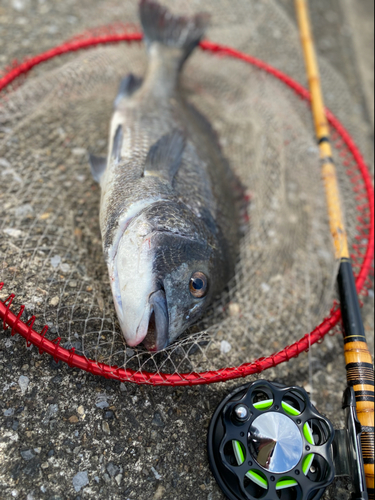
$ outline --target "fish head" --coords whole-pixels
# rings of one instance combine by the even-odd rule
[[[154,272],[157,282],[164,292],[168,311],[168,336],[166,340],[166,346],[176,340],[184,331],[201,317],[210,303],[218,288],[217,281],[221,281],[220,272],[215,265],[215,250],[205,242],[169,233],[157,234],[155,239]],[[149,341],[152,345],[152,336],[147,336],[145,345],[149,348]]]
[[[223,264],[218,262],[218,253],[215,247],[205,238],[152,228],[146,223],[138,225],[125,232],[119,244],[112,268],[112,289],[116,308],[121,328],[128,346],[135,346],[143,342],[149,351],[160,351],[171,343],[199,318],[210,303],[213,297],[223,286]]]

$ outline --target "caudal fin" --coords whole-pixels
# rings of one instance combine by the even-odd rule
[[[178,16],[173,16],[169,10],[152,0],[140,0],[140,17],[147,45],[158,42],[171,47],[180,48],[183,53],[183,62],[199,43],[204,34],[209,22],[209,15],[205,13],[200,13],[192,17]]]

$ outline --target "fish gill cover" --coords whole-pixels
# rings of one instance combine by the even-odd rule
[[[127,74],[145,75],[146,51],[142,43],[98,47],[60,57],[34,70],[21,84],[0,94],[0,279],[5,284],[0,296],[3,301],[11,292],[17,294],[12,306],[26,305],[24,319],[36,316],[35,330],[48,324],[50,338],[61,337],[61,345],[98,362],[136,370],[160,373],[189,373],[235,366],[272,353],[297,340],[319,323],[332,307],[337,264],[334,258],[319,170],[319,159],[308,105],[282,83],[248,64],[197,50],[184,69],[182,84],[187,99],[208,118],[217,133],[225,155],[246,189],[248,211],[241,221],[243,230],[235,276],[199,322],[161,353],[149,353],[141,346],[129,348],[124,342],[115,312],[102,249],[99,221],[100,189],[91,177],[87,153],[107,154],[108,128],[119,81]],[[297,30],[274,2],[222,1],[193,1],[161,2],[189,15],[204,10],[212,15],[208,38],[256,56],[279,68],[304,83],[304,69]],[[327,103],[354,133],[362,128],[358,118],[351,113],[350,96],[344,83],[333,69],[321,60],[323,83],[336,90],[327,94]],[[357,204],[353,190],[350,154],[343,155],[339,138],[335,151],[350,240],[356,243]],[[94,13],[82,30],[99,23],[109,25],[120,17],[128,27],[112,26],[121,33],[137,20],[137,1],[111,2],[116,8]]]

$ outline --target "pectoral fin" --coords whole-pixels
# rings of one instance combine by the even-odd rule
[[[91,154],[89,156],[89,161],[93,178],[96,182],[100,183],[100,180],[106,168],[107,163],[107,159],[103,157],[99,157]]]
[[[122,125],[118,125],[114,138],[111,156],[114,160],[119,161],[120,161],[121,157],[121,153],[123,138],[123,130]]]
[[[160,139],[150,148],[146,161],[144,172],[144,176],[157,176],[163,178],[171,184],[178,170],[181,165],[183,152],[185,148],[186,142],[184,134],[180,130],[176,130],[165,135]]]
[[[95,181],[99,183],[107,165],[107,159],[103,157],[99,157],[91,154],[89,156],[89,161],[91,168],[92,175]],[[116,130],[114,138],[113,143],[111,154],[111,158],[116,161],[120,161],[121,157],[121,151],[123,139],[123,129],[121,125],[119,125]]]

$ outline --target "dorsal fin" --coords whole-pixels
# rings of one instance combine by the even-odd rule
[[[186,144],[186,138],[182,131],[176,129],[162,137],[151,147],[147,156],[144,171],[144,176],[157,176],[166,180],[171,184],[181,164],[183,152]]]

